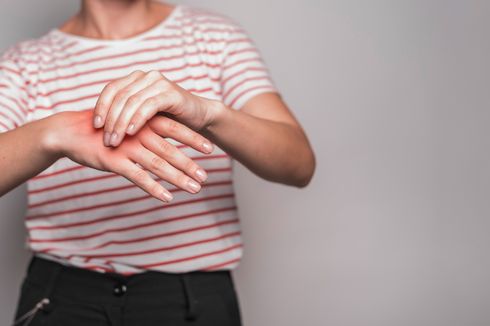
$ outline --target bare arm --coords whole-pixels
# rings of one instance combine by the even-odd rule
[[[213,102],[214,117],[202,134],[222,148],[256,174],[268,180],[301,187],[307,186],[313,175],[315,167],[315,157],[307,138],[301,127],[279,96],[274,93],[266,93],[256,96],[247,102],[241,110],[230,109],[220,102]]]
[[[55,114],[47,118],[32,122],[8,132],[0,133],[0,147],[2,151],[0,158],[0,169],[9,173],[0,173],[0,195],[4,194],[48,167],[61,157],[67,157],[80,164],[97,169],[116,173],[125,177],[152,196],[166,202],[172,199],[172,194],[159,183],[150,176],[148,172],[155,174],[159,178],[191,193],[198,193],[201,188],[200,183],[205,181],[207,174],[201,167],[173,145],[166,141],[164,137],[172,138],[206,154],[212,153],[213,145],[201,135],[167,117],[157,116],[150,120],[146,126],[133,136],[128,138],[125,144],[116,149],[102,146],[102,131],[92,128],[93,110],[77,112],[64,112]]]
[[[47,137],[46,137],[49,126],[49,118],[45,118],[25,125],[4,133],[0,133],[0,172],[0,197],[24,182],[47,168],[57,160],[59,156],[49,150],[46,144]]]
[[[197,96],[169,80],[158,71],[143,72],[136,71],[131,74],[106,85],[99,98],[94,111],[94,128],[104,128],[104,145],[111,147],[116,147],[123,143],[124,135],[132,135],[144,126],[146,122],[158,113],[168,114],[178,121],[197,131],[216,144],[256,174],[268,180],[301,187],[307,186],[315,170],[315,157],[306,136],[298,122],[277,93],[270,92],[257,95],[246,102],[240,111],[228,107],[222,102]]]

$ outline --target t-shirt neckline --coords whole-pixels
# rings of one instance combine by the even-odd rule
[[[120,45],[129,44],[147,37],[152,36],[160,30],[175,20],[175,18],[182,8],[182,4],[177,4],[167,16],[160,22],[156,25],[136,35],[127,38],[121,39],[101,39],[81,36],[64,32],[58,28],[54,28],[50,31],[53,35],[69,40],[81,42],[86,44],[101,45]]]

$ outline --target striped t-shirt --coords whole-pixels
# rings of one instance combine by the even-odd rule
[[[168,139],[207,171],[208,179],[198,194],[190,194],[152,176],[173,193],[173,201],[166,204],[151,197],[122,176],[82,166],[66,158],[60,159],[47,169],[28,181],[28,208],[25,219],[27,233],[26,246],[37,255],[65,264],[103,272],[116,272],[129,275],[147,270],[170,272],[182,272],[200,270],[234,269],[242,255],[242,242],[232,180],[232,159],[217,146],[211,155],[202,154],[173,140]],[[121,40],[102,40],[80,37],[54,29],[40,38],[19,43],[6,51],[0,62],[0,132],[11,130],[26,123],[63,111],[79,111],[93,108],[102,89],[111,80],[125,76],[136,70],[158,70],[167,78],[196,95],[221,101],[233,109],[240,109],[247,100],[262,92],[278,92],[254,43],[240,25],[225,16],[184,5],[177,5],[166,19],[151,29],[134,37]]]

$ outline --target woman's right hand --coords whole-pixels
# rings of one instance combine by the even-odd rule
[[[163,180],[191,193],[197,193],[201,188],[200,184],[207,178],[206,172],[196,163],[173,145],[166,141],[164,137],[172,138],[203,153],[208,154],[214,150],[211,142],[196,132],[176,121],[161,115],[153,117],[136,135],[127,137],[117,148],[103,146],[103,130],[94,128],[92,124],[93,116],[93,110],[63,112],[55,114],[49,117],[52,127],[45,141],[45,145],[53,155],[60,157],[67,157],[78,163],[95,169],[117,173],[132,182],[152,196],[165,202],[170,201],[173,197],[170,192],[150,176],[148,170]]]

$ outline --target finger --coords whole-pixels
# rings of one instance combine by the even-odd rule
[[[126,102],[119,115],[116,122],[114,127],[113,132],[122,137],[118,137],[119,142],[110,145],[116,146],[119,145],[123,138],[125,133],[132,135],[136,134],[142,126],[137,127],[133,124],[129,124],[135,114],[139,109],[142,104],[148,99],[157,95],[161,90],[157,85],[160,83],[155,82],[147,87],[130,96]],[[159,111],[157,107],[151,112],[147,111],[148,114]],[[145,117],[146,121],[152,117]]]
[[[121,175],[129,180],[146,192],[150,195],[162,201],[167,202],[171,201],[173,198],[172,194],[160,184],[156,181],[143,169],[139,167],[134,163],[129,160],[123,160],[118,166],[117,171],[113,171]]]
[[[178,170],[170,164],[164,159],[156,155],[146,148],[142,148],[137,150],[132,158],[132,159],[151,172],[162,179],[192,194],[197,193],[201,188],[200,184],[179,170]]]
[[[143,102],[135,113],[129,123],[134,126],[134,130],[138,130],[144,126],[147,122],[150,119],[159,112],[166,112],[171,114],[174,108],[180,107],[184,100],[182,94],[171,86],[168,81],[162,80],[155,83],[155,87],[160,91],[154,96],[149,98]]]
[[[180,150],[163,138],[154,133],[150,132],[142,135],[141,140],[142,144],[149,150],[158,156],[164,159],[178,170],[182,171],[192,178],[200,182],[204,182],[207,178],[207,174],[204,169],[199,166],[196,162],[191,159]]]
[[[105,120],[104,135],[110,135],[110,140],[109,144],[113,146],[120,143],[124,135],[124,131],[121,135],[113,131],[117,120],[123,109],[130,97],[152,84],[156,81],[158,77],[154,74],[146,74],[137,79],[133,82],[122,89],[114,96],[112,104],[111,104]]]
[[[101,128],[104,124],[106,116],[114,97],[120,89],[124,88],[138,78],[142,77],[143,72],[138,70],[125,77],[115,80],[107,84],[104,88],[99,96],[96,104],[94,110],[94,119],[93,123],[95,128]]]
[[[211,153],[214,149],[213,144],[206,138],[195,131],[184,125],[168,117],[158,115],[154,117],[150,120],[148,124],[150,128],[158,134],[163,137],[168,137],[176,140],[183,144],[187,145],[202,153],[207,154]]]

